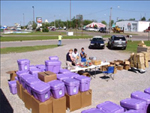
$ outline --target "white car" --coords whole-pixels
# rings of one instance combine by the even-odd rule
[[[99,31],[99,29],[93,28],[86,28],[87,31]]]

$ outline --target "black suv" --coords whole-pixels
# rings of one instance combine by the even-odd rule
[[[120,35],[113,35],[112,37],[111,35],[111,38],[109,38],[108,42],[108,46],[111,50],[112,49],[115,47],[121,48],[125,50],[127,45],[127,41],[125,37],[126,36]]]
[[[94,48],[103,48],[104,50],[105,46],[104,41],[102,37],[100,36],[94,36],[90,41],[89,49]]]

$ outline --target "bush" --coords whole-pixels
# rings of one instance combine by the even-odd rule
[[[49,32],[49,29],[47,28],[43,28],[43,30],[41,31],[45,32]]]

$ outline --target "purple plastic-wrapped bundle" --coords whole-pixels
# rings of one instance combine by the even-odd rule
[[[146,109],[147,113],[150,113],[150,95],[146,93],[139,91],[135,91],[137,92],[133,92],[131,95],[131,98],[133,98],[141,100],[146,101],[147,104]]]
[[[59,72],[59,74],[64,74],[71,73],[71,71],[67,69],[60,69]]]
[[[111,113],[124,113],[124,108],[123,108],[120,106],[110,101],[105,101],[107,102],[102,103],[98,105],[97,104],[97,109],[101,109],[99,110],[104,111]]]
[[[92,109],[88,109],[81,112],[82,113],[111,113],[109,112],[105,112],[100,110],[96,108],[90,108]]]
[[[53,97],[57,99],[63,97],[65,93],[65,86],[63,82],[58,80],[55,80],[48,82],[50,84],[51,92],[53,96]]]
[[[21,84],[21,76],[26,75],[24,74],[29,74],[29,72],[27,71],[17,71],[16,74],[18,78],[18,80]]]
[[[37,67],[33,65],[30,65],[29,68],[29,70]]]
[[[89,90],[90,86],[90,82],[91,78],[89,77],[82,76],[78,76],[78,77],[73,78],[77,80],[81,83],[80,84],[79,88],[81,92],[84,92]]]
[[[65,73],[65,76],[66,74],[69,78],[73,78],[81,76],[80,75],[76,73],[71,73],[73,72],[69,73]]]
[[[150,87],[146,89],[145,88],[144,92],[150,95]]]
[[[26,75],[22,75],[21,78],[21,83],[23,87],[24,88],[25,88],[26,82],[25,83],[26,80],[31,78],[35,78],[33,75],[29,74],[24,74]]]
[[[141,113],[139,111],[135,110],[130,110],[128,111],[124,112],[126,113]]]
[[[128,98],[126,99],[125,99],[121,101],[120,100],[120,105],[126,109],[127,110],[136,110],[140,112],[141,113],[146,113],[146,101],[144,101],[137,99],[132,98]]]
[[[54,73],[58,74],[61,66],[61,62],[59,61],[53,61],[47,60],[46,62],[45,60],[46,71],[50,71]]]
[[[58,61],[60,59],[56,56],[51,56],[50,55],[49,60],[54,61]]]
[[[15,80],[18,80],[18,77],[16,75]]]
[[[37,68],[33,68],[35,69],[32,69],[28,72],[31,74],[36,78],[38,79],[38,73],[42,71],[41,70]]]
[[[70,77],[64,74],[57,74],[57,80],[64,81],[62,80],[69,79]]]
[[[21,59],[17,60],[19,71],[29,71],[30,61],[27,59]]]
[[[78,80],[72,79],[66,79],[62,81],[65,83],[65,84],[67,92],[67,94],[71,96],[72,95],[74,95],[78,94],[79,88],[79,84],[80,84]]]
[[[37,65],[35,66],[43,72],[46,70],[45,65],[41,64],[39,65]]]
[[[32,91],[33,96],[38,100],[42,102],[43,102],[49,99],[50,97],[50,85],[47,83],[45,83],[41,81],[42,82],[38,82],[36,83],[31,85]]]
[[[10,81],[8,82],[10,91],[13,95],[16,94],[17,94],[17,86],[16,81],[18,80],[12,80],[14,81]]]
[[[29,93],[32,95],[32,92],[31,89],[32,91],[31,87],[34,83],[35,84],[39,83],[39,85],[41,81],[39,79],[33,78],[29,78],[25,80],[25,88],[28,92]]]

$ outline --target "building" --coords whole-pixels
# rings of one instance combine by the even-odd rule
[[[120,22],[116,22],[116,26],[120,27],[122,30],[124,27],[124,31],[133,32],[142,32],[150,26],[150,21],[118,21]]]

